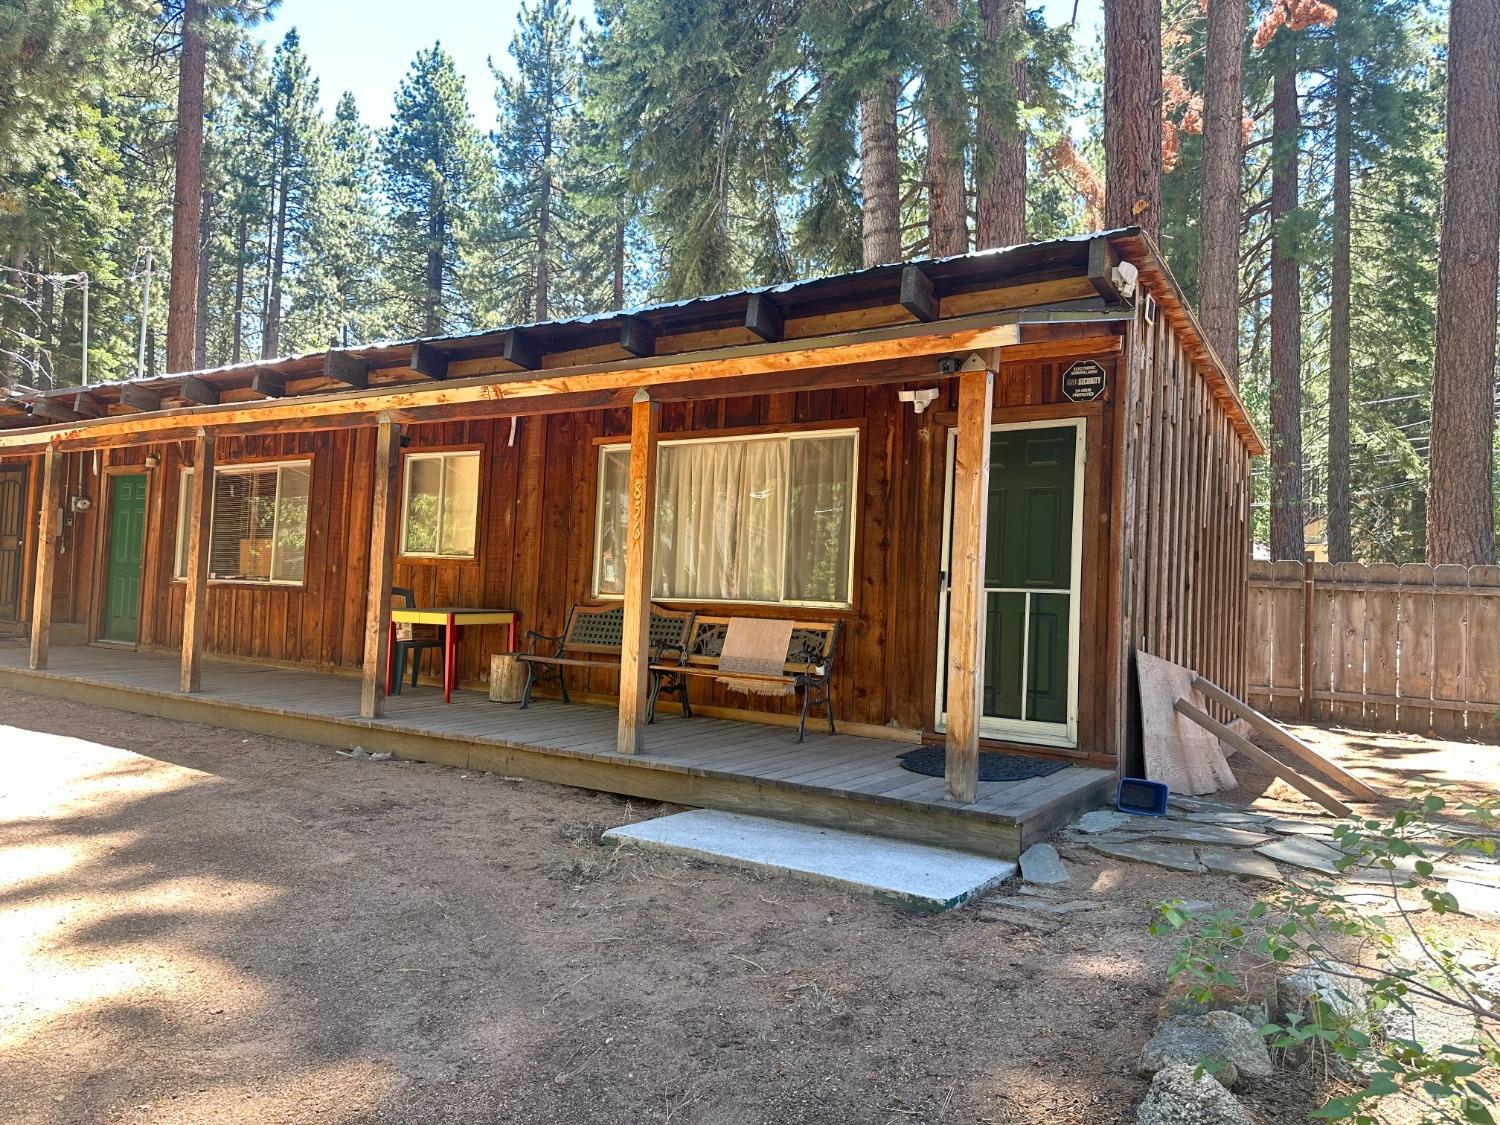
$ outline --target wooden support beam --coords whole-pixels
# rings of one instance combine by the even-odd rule
[[[982,707],[985,600],[984,582],[987,509],[990,469],[990,430],[993,410],[994,372],[970,359],[960,374],[952,508],[952,537],[947,655],[947,727],[945,763],[945,799],[965,805],[976,800],[978,780],[979,726]]]
[[[180,690],[185,693],[201,692],[201,668],[207,624],[206,603],[207,599],[213,498],[214,492],[215,435],[201,428],[194,439],[193,468],[185,534],[188,551],[186,570],[180,677]]]
[[[29,668],[43,671],[48,665],[53,587],[56,559],[56,547],[62,512],[61,466],[64,455],[54,446],[49,446],[43,456],[39,520],[33,588],[33,608],[30,629]]]
[[[286,380],[284,376],[275,372],[263,370],[256,370],[251,382],[251,391],[267,398],[279,398],[286,395]]]
[[[419,375],[434,380],[442,380],[448,376],[449,357],[431,342],[417,341],[411,346],[411,354],[408,366]]]
[[[179,398],[202,405],[218,405],[221,400],[221,393],[218,385],[209,383],[201,378],[189,376],[182,381],[179,392]]]
[[[368,386],[369,363],[347,352],[331,351],[325,354],[324,377],[362,390]]]
[[[535,337],[518,330],[513,330],[506,333],[502,341],[501,355],[504,360],[526,370],[535,370],[541,366],[542,352],[539,342]]]
[[[1353,810],[1306,777],[1286,766],[1235,731],[1217,721],[1187,700],[1179,699],[1174,704],[1174,710],[1186,717],[1236,750],[1261,769],[1283,780],[1334,815],[1340,817],[1350,816]]]
[[[913,265],[905,267],[901,272],[899,303],[920,321],[928,322],[938,319],[940,312],[939,299],[933,282],[921,268]]]
[[[400,457],[401,427],[383,414],[378,424],[374,473],[364,652],[360,713],[363,718],[378,718],[383,715],[386,695],[386,678],[390,653],[390,617],[397,516],[398,476]]]
[[[1109,303],[1121,303],[1122,297],[1114,281],[1113,270],[1121,261],[1107,238],[1090,239],[1088,257],[1087,276],[1097,293]]]
[[[219,434],[259,432],[276,427],[305,430],[327,430],[369,425],[369,418],[385,410],[403,422],[446,416],[501,416],[623,406],[641,386],[663,387],[663,398],[674,398],[673,388],[715,379],[780,378],[837,367],[879,370],[885,365],[1011,345],[1020,337],[1015,322],[995,323],[994,314],[981,314],[933,326],[902,324],[774,343],[763,342],[643,360],[619,359],[548,370],[528,377],[512,371],[478,374],[436,384],[302,395],[264,403],[227,403],[217,410],[168,411],[156,416],[102,419],[55,432],[31,428],[21,433],[0,433],[0,452],[41,449],[53,441],[65,449],[141,444],[190,438],[201,426],[210,426]],[[748,385],[742,391],[726,390],[726,394],[755,393]]]
[[[96,418],[104,416],[107,412],[105,404],[91,393],[81,391],[74,395],[72,402],[72,409],[82,417]]]
[[[657,459],[661,407],[644,388],[636,393],[631,406],[631,439],[628,489],[628,515],[619,697],[618,751],[632,755],[643,750],[648,691],[649,631]]]
[[[71,422],[82,420],[85,416],[75,410],[61,399],[49,397],[38,397],[32,404],[32,416],[52,421]]]
[[[125,385],[120,388],[119,395],[119,400],[121,404],[137,411],[148,412],[159,411],[162,407],[162,399],[160,395],[145,388],[136,386]]]
[[[784,313],[772,298],[763,294],[752,294],[749,298],[746,314],[745,326],[751,333],[768,342],[776,342],[782,340],[784,333]]]
[[[1336,763],[1326,758],[1271,719],[1202,676],[1193,673],[1192,685],[1208,699],[1216,702],[1247,722],[1259,732],[1293,754],[1305,764],[1341,786],[1358,801],[1377,802],[1383,799],[1383,795],[1368,784]]]
[[[649,357],[655,354],[656,342],[656,332],[649,323],[638,317],[625,316],[621,323],[620,346],[626,351],[638,357]]]
[[[1077,337],[1025,342],[999,348],[999,360],[1000,364],[1015,363],[1031,363],[1051,359],[1091,358],[1116,354],[1122,350],[1122,336],[1100,334],[1096,336]]]

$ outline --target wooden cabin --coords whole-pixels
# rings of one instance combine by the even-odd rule
[[[116,706],[677,801],[749,809],[1013,854],[1109,792],[1132,743],[1131,652],[1137,646],[1194,668],[1237,694],[1243,692],[1250,465],[1264,445],[1155,247],[1139,229],[1128,229],[594,316],[402,343],[387,343],[0,400],[0,630],[0,684]],[[738,693],[706,675],[688,683],[693,719],[665,697],[647,725],[650,608],[840,625],[829,677],[837,736],[825,734],[817,707],[805,742],[794,741],[799,698]],[[622,605],[618,668],[566,668],[571,705],[547,698],[524,711],[478,694],[511,634],[495,623],[461,630],[454,667],[460,693],[446,706],[436,690],[441,652],[422,653],[424,685],[386,698],[391,589],[411,589],[415,605],[511,609],[523,633],[561,634],[575,605]],[[1062,772],[1014,783],[978,781],[979,751],[1002,750],[1065,762]],[[947,746],[944,778],[903,771],[896,756],[923,742]]]

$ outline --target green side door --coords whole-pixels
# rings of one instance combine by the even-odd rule
[[[146,510],[147,476],[131,474],[110,477],[108,551],[105,607],[102,635],[104,639],[134,643],[138,635]]]
[[[994,719],[1064,725],[1069,721],[1070,617],[1074,611],[1073,569],[1076,427],[999,430],[992,433],[985,571],[986,611],[983,714]]]

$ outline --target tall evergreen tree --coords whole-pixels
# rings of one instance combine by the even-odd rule
[[[928,252],[935,257],[965,253],[969,246],[965,158],[967,135],[967,98],[962,71],[964,31],[957,0],[924,0],[924,7],[936,31],[937,49],[929,55],[924,66],[922,103],[927,144]]]
[[[977,116],[976,121],[977,144],[974,157],[976,246],[981,249],[1026,242],[1027,132],[1022,110],[1027,96],[1027,56],[1031,45],[1022,0],[979,0],[980,42],[976,71]]]
[[[1432,398],[1428,561],[1489,566],[1495,559],[1494,494],[1494,439],[1497,290],[1497,272],[1500,268],[1500,68],[1500,5],[1491,0],[1451,0],[1449,19],[1446,164],[1438,271],[1436,353]]]
[[[1246,28],[1245,0],[1208,0],[1204,60],[1202,147],[1198,223],[1197,304],[1204,331],[1232,379],[1238,379],[1239,294],[1243,96],[1243,62]]]
[[[1161,231],[1162,14],[1160,0],[1104,0],[1105,81],[1104,102],[1105,197],[1105,222],[1108,227],[1139,225],[1155,238]]]
[[[1270,356],[1271,480],[1270,539],[1273,559],[1301,559],[1304,550],[1305,516],[1303,505],[1302,438],[1302,342],[1301,271],[1298,238],[1298,213],[1301,135],[1296,43],[1287,33],[1279,36],[1273,82],[1272,109],[1271,267]]]
[[[320,224],[323,235],[321,253],[328,286],[330,336],[349,344],[377,339],[386,331],[385,296],[380,275],[381,263],[379,247],[383,237],[383,217],[380,209],[376,145],[373,131],[362,122],[354,95],[346,90],[337,104],[327,137],[327,170],[323,189]]]
[[[486,293],[504,321],[544,320],[558,313],[592,312],[604,304],[600,283],[606,271],[613,225],[577,200],[578,187],[591,179],[588,150],[580,135],[584,125],[579,104],[581,53],[565,0],[535,0],[520,9],[518,30],[508,49],[516,69],[513,77],[491,62],[497,85],[498,124],[493,136],[497,157],[499,205],[492,210],[502,225],[485,240],[485,253],[497,267]]]
[[[381,142],[384,188],[390,208],[390,227],[384,261],[392,295],[392,314],[395,330],[404,334],[432,335],[468,324],[470,312],[464,282],[464,256],[477,207],[487,181],[489,163],[469,110],[465,85],[450,56],[437,44],[417,54],[397,93],[392,123]]]

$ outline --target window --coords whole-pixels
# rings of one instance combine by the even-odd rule
[[[301,584],[304,575],[310,471],[310,461],[215,469],[209,552],[209,579],[225,581]],[[181,476],[175,577],[187,577],[188,530],[193,470],[185,469]]]
[[[842,430],[732,439],[706,439],[663,442],[659,448],[655,545],[651,596],[665,599],[848,606],[850,599],[858,431]],[[629,463],[629,446],[608,446],[601,450],[595,553],[595,595],[608,596],[623,593]]]
[[[404,504],[401,545],[403,555],[416,556],[473,558],[478,502],[479,452],[471,452],[410,454],[405,459]]]

